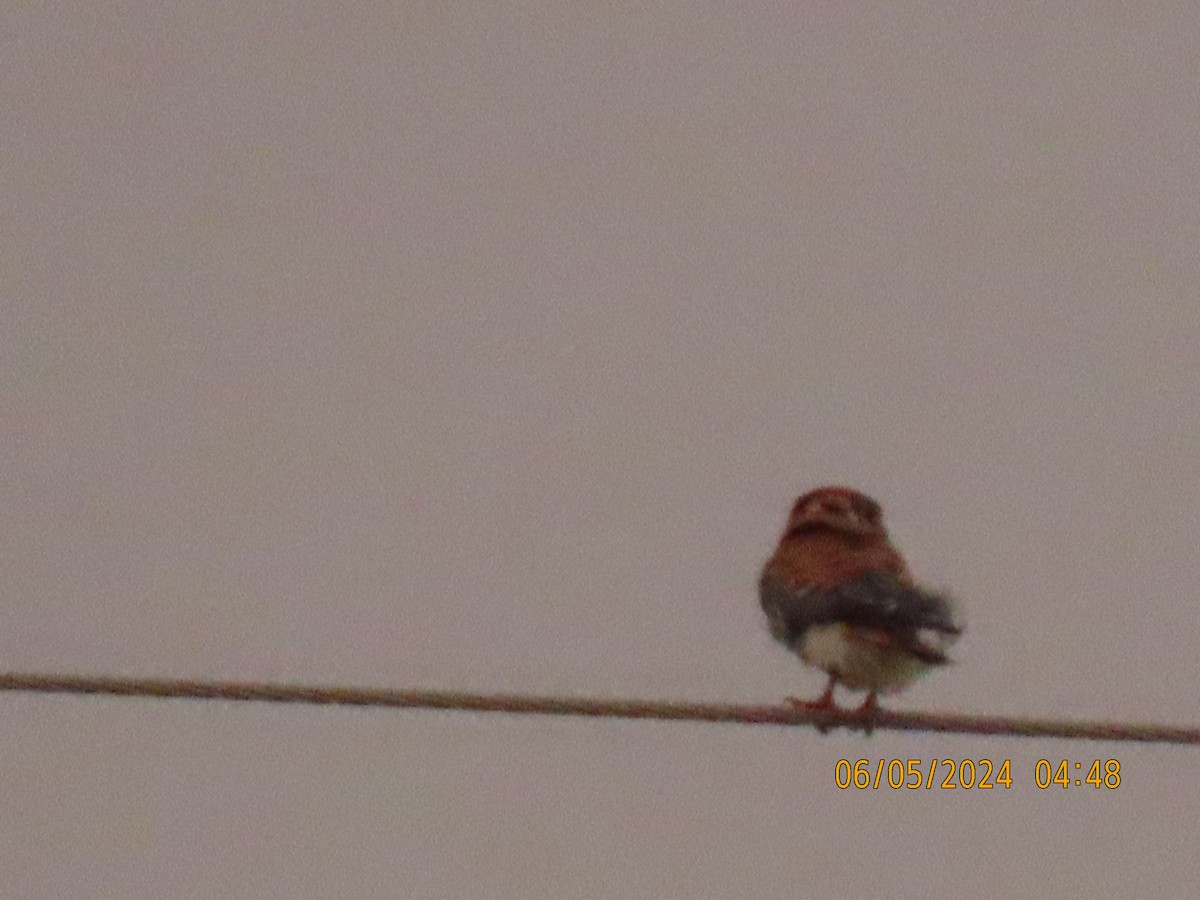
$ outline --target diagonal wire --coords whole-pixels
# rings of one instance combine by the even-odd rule
[[[428,690],[400,690],[270,683],[111,677],[29,673],[0,673],[0,690],[60,694],[246,701],[569,716],[782,725],[813,725],[823,732],[833,727],[947,733],[1185,744],[1200,744],[1200,729],[1093,721],[1036,719],[878,710],[868,719],[851,710],[820,711],[794,708],[790,705],[749,705],[498,694]]]

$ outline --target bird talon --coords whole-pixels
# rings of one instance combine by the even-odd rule
[[[856,711],[856,714],[863,719],[864,734],[868,737],[872,735],[878,712],[877,697],[876,692],[872,691]]]
[[[835,711],[839,709],[834,701],[834,689],[836,682],[836,676],[831,676],[822,695],[815,700],[804,700],[788,696],[787,701],[796,709],[815,711]]]
[[[826,689],[820,697],[814,700],[806,700],[794,697],[786,698],[793,708],[800,711],[813,712],[841,712],[840,708],[834,703],[834,686],[837,678],[831,677]],[[819,733],[826,734],[830,729],[830,724],[823,720],[815,723]]]
[[[841,712],[841,708],[832,702],[832,698],[823,697],[813,700],[805,700],[793,697],[786,698],[787,702],[797,711],[810,712]],[[821,720],[813,723],[820,733],[825,734],[831,730],[831,726],[827,721]]]

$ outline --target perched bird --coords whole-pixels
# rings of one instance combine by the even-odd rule
[[[930,667],[947,663],[946,650],[962,631],[949,599],[916,586],[904,559],[891,543],[883,523],[880,504],[859,492],[845,487],[822,487],[797,498],[775,553],[764,566],[759,583],[760,600],[773,636],[798,654],[803,661],[830,674],[822,697],[812,701],[791,700],[798,708],[835,709],[834,685],[869,692],[859,711],[866,716],[875,710],[878,693],[898,691]]]

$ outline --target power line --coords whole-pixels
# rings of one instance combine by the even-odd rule
[[[789,705],[747,705],[498,694],[426,690],[401,690],[266,683],[22,673],[0,674],[0,690],[59,694],[244,701],[548,715],[791,726],[812,725],[823,731],[836,727],[864,730],[878,729],[966,734],[1191,744],[1200,744],[1200,728],[1180,728],[1154,725],[877,710],[869,721],[851,710],[823,711],[796,709]]]

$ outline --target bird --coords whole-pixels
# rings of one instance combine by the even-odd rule
[[[796,709],[839,711],[833,697],[836,685],[868,692],[857,713],[869,719],[876,713],[878,694],[898,692],[932,667],[948,664],[947,649],[963,631],[953,600],[916,583],[902,554],[891,544],[879,502],[852,488],[826,485],[801,495],[794,503],[778,546],[761,571],[758,594],[772,636],[798,655],[804,662],[829,674],[825,690],[816,700],[788,699]]]

